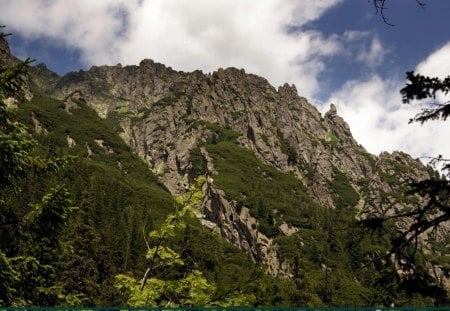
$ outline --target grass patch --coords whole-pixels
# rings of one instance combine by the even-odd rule
[[[310,197],[302,183],[292,175],[282,173],[271,166],[264,164],[251,152],[228,141],[223,141],[216,144],[207,145],[207,150],[212,158],[215,166],[219,173],[214,178],[216,185],[223,190],[230,199],[236,200],[239,206],[245,206],[249,208],[252,215],[258,219],[261,231],[271,237],[276,235],[278,231],[276,224],[285,221],[297,226],[307,226],[309,221],[307,211],[319,208],[318,204]]]
[[[185,121],[189,124],[188,131],[194,128],[196,129],[200,127],[206,128],[212,132],[212,135],[208,143],[213,144],[220,143],[218,142],[224,141],[235,142],[239,135],[236,131],[222,127],[218,124],[209,122],[204,120],[200,120],[186,119]]]
[[[284,137],[282,133],[278,128],[277,130],[277,136],[280,142],[280,146],[282,153],[283,153],[288,156],[288,164],[292,165],[297,163],[297,160],[298,156],[296,151]]]
[[[329,184],[333,193],[333,200],[337,208],[354,207],[358,202],[360,198],[359,194],[353,187],[350,183],[348,177],[343,173],[336,168],[334,168],[333,171],[334,174],[333,179]]]

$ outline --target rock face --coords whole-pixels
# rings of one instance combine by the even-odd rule
[[[55,84],[59,81],[60,77],[55,73],[49,70],[45,64],[43,63],[37,65],[30,68],[31,74],[33,77],[33,81],[34,83],[37,87],[45,92],[51,91],[55,86]]]
[[[395,203],[395,197],[391,196],[406,180],[419,180],[429,177],[426,168],[417,160],[402,152],[386,153],[376,156],[370,154],[354,140],[348,125],[339,115],[334,103],[324,116],[304,98],[299,96],[295,86],[286,84],[276,89],[265,79],[235,68],[220,69],[210,74],[178,72],[150,60],[143,60],[139,66],[107,66],[93,67],[88,71],[72,72],[61,78],[47,72],[45,67],[38,68],[41,85],[51,85],[44,90],[51,95],[64,99],[76,92],[104,118],[110,118],[117,121],[121,128],[121,136],[149,165],[172,193],[184,192],[183,178],[189,175],[192,166],[189,160],[190,151],[215,135],[208,124],[236,131],[239,135],[237,139],[239,145],[252,151],[259,159],[283,172],[292,174],[302,181],[312,197],[321,204],[330,208],[336,208],[335,191],[330,185],[338,174],[344,174],[360,200],[357,206],[361,211],[361,217],[368,213],[380,212]],[[242,208],[238,214],[233,202],[228,201],[222,191],[212,184],[206,191],[205,212],[199,216],[208,228],[219,231],[224,237],[252,255],[255,260],[266,263],[270,273],[276,275],[289,273],[283,263],[277,262],[276,247],[271,240],[256,230],[255,220],[246,208]],[[280,231],[286,235],[295,233],[296,228],[284,223]],[[207,161],[208,171],[213,172],[214,168],[212,161]]]
[[[25,100],[30,100],[32,97],[31,86],[30,81],[28,75],[22,74],[15,79],[20,81],[11,85],[12,89],[11,94],[5,94],[7,97],[6,104],[11,105],[15,105],[19,102]],[[4,37],[0,37],[0,68],[5,68],[15,66],[21,61],[12,55],[8,43]]]
[[[0,62],[1,60],[2,64],[11,65],[15,62],[15,58],[11,55],[11,52],[8,44],[5,38],[4,37],[0,37]]]

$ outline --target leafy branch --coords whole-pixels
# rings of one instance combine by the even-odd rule
[[[158,259],[164,261],[166,265],[171,265],[176,263],[183,264],[183,263],[178,254],[168,247],[161,246],[170,237],[175,236],[178,229],[185,229],[185,223],[183,219],[185,215],[192,211],[192,209],[200,205],[203,195],[201,188],[205,182],[205,178],[201,177],[196,179],[194,183],[186,194],[180,197],[175,197],[175,203],[176,207],[175,211],[167,216],[161,227],[150,232],[149,235],[150,240],[154,241],[154,246],[150,248],[150,243],[147,242],[148,251],[146,256],[150,261],[141,283],[140,290],[142,291],[148,279],[152,274],[156,263]]]

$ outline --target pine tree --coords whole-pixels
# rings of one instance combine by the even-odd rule
[[[38,142],[27,134],[25,125],[17,121],[15,114],[15,107],[6,105],[6,99],[11,98],[19,102],[24,99],[23,85],[24,77],[31,62],[30,58],[10,65],[2,61],[8,58],[7,51],[0,50],[0,183],[0,305],[54,305],[61,297],[61,292],[56,283],[56,275],[53,263],[60,252],[60,247],[58,237],[67,218],[74,209],[71,205],[68,192],[64,187],[59,185],[47,191],[37,203],[29,202],[18,208],[12,204],[15,198],[21,191],[21,185],[26,179],[27,175],[31,173],[38,175],[57,170],[70,160],[68,158],[54,159],[43,159],[33,154]],[[0,32],[0,41],[8,35]],[[14,233],[13,239],[9,240],[12,228]]]

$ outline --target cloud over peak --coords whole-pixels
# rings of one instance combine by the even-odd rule
[[[70,1],[62,0],[18,0],[12,1],[0,0],[2,11],[0,17],[11,30],[29,38],[55,40],[66,47],[78,49],[84,62],[89,65],[96,64],[137,64],[141,59],[150,58],[179,70],[191,71],[197,69],[212,71],[218,68],[231,66],[244,68],[249,72],[264,76],[274,85],[279,85],[285,82],[297,84],[303,95],[312,96],[318,91],[317,77],[324,69],[324,58],[339,52],[341,48],[335,36],[326,37],[316,31],[304,29],[307,23],[317,19],[330,8],[338,4],[342,0],[309,0],[305,1],[287,0],[258,1],[218,0],[213,1],[205,0],[190,1],[178,0],[152,0],[130,1],[101,0],[97,1],[87,0]],[[287,28],[293,25],[301,30],[291,34]]]

